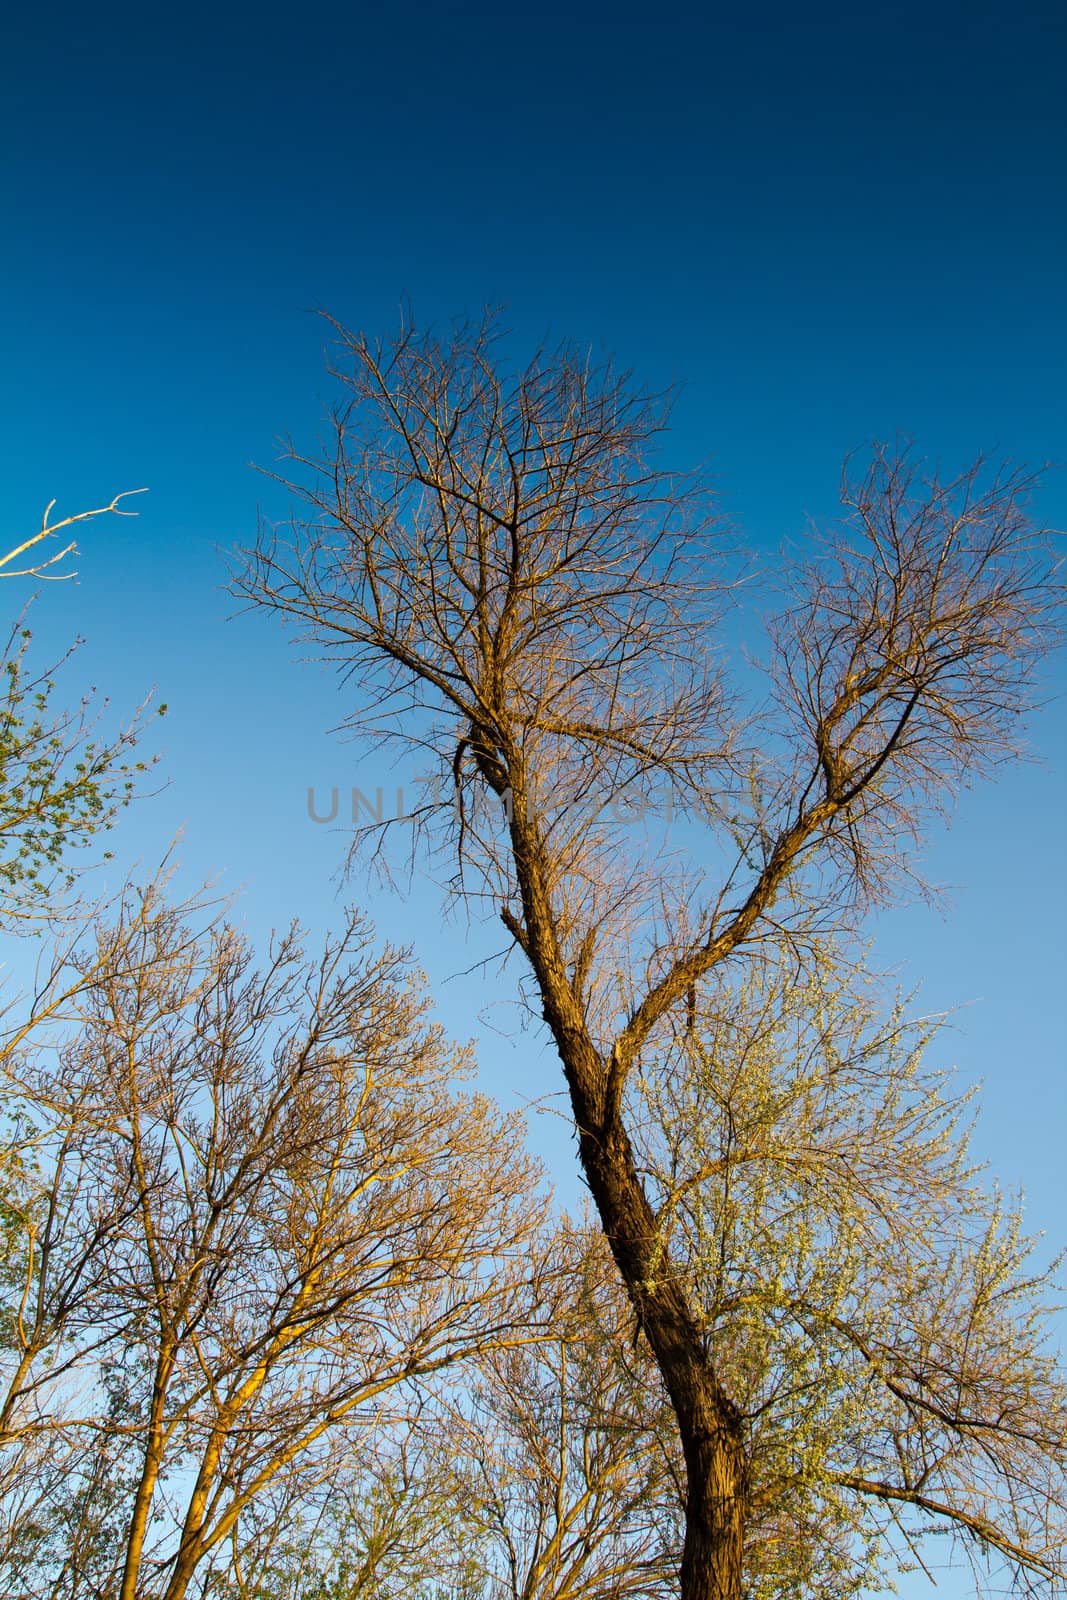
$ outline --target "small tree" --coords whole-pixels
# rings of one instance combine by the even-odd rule
[[[216,921],[200,932],[154,888],[127,896],[117,918],[77,957],[66,1004],[75,1029],[31,1031],[7,1063],[11,1096],[34,1108],[41,1191],[27,1210],[24,1286],[7,1357],[8,1443],[48,1435],[113,1456],[117,1466],[104,1484],[78,1479],[75,1522],[84,1527],[125,1472],[130,1489],[120,1508],[120,1539],[88,1540],[82,1582],[123,1599],[181,1600],[196,1572],[223,1558],[259,1499],[322,1480],[337,1439],[396,1426],[417,1400],[415,1389],[489,1343],[528,1337],[531,1263],[543,1209],[518,1123],[452,1086],[467,1062],[425,1020],[426,1002],[401,952],[372,953],[358,917],[313,961],[302,956],[294,933],[277,941],[262,972],[233,928]],[[5,1592],[63,1595],[72,1540],[65,1534],[19,1589],[17,1561],[9,1564]]]
[[[143,729],[147,702],[114,734],[99,734],[99,713],[93,710],[91,694],[82,697],[75,710],[55,708],[56,675],[72,653],[40,672],[29,661],[30,630],[23,626],[22,606],[0,657],[0,925],[7,932],[34,926],[59,909],[59,895],[75,881],[67,856],[107,830],[132,796],[137,776],[146,766],[130,756]],[[60,566],[77,548],[72,539],[50,555],[45,542],[56,540],[77,524],[106,515],[135,515],[120,504],[133,491],[117,496],[109,505],[48,523],[55,501],[48,506],[38,532],[0,557],[0,579],[73,580],[75,571]]]
[[[318,643],[360,693],[348,725],[434,751],[453,803],[425,805],[419,819],[456,862],[455,892],[500,914],[563,1067],[584,1174],[614,1259],[670,1396],[687,1469],[686,1528],[680,1580],[684,1600],[740,1600],[751,1480],[745,1419],[713,1354],[691,1282],[662,1247],[655,1207],[634,1147],[631,1085],[720,967],[752,958],[763,940],[790,934],[802,959],[810,923],[791,914],[807,897],[832,923],[894,893],[929,807],[1015,751],[1036,663],[1052,641],[1057,594],[1042,541],[1025,514],[1026,476],[973,469],[950,483],[921,475],[905,456],[877,450],[868,470],[844,478],[845,527],[788,575],[794,603],[771,631],[770,711],[755,720],[739,715],[716,654],[716,621],[733,574],[721,577],[719,530],[699,487],[651,463],[666,408],[571,347],[540,356],[513,377],[499,370],[491,324],[440,341],[407,330],[388,348],[340,330],[342,397],[325,450],[295,460],[293,489],[310,510],[286,540],[265,533],[237,586]],[[718,839],[702,872],[625,823],[669,798],[673,813]]]

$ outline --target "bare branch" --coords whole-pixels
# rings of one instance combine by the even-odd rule
[[[147,492],[144,488],[117,494],[108,505],[68,516],[54,523],[49,523],[49,517],[56,503],[54,499],[46,507],[39,531],[0,557],[0,578],[33,577],[54,581],[75,578],[76,571],[54,572],[48,570],[78,550],[75,541],[69,542],[59,551],[26,567],[9,571],[1,570],[43,541],[78,523],[106,515],[135,516],[136,512],[121,508],[120,502],[132,495]]]

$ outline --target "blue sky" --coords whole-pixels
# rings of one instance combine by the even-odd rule
[[[788,8],[550,6],[528,11],[481,6],[52,7],[8,21],[0,75],[3,126],[0,433],[5,459],[5,528],[21,535],[53,495],[69,511],[147,483],[138,519],[85,532],[79,584],[51,587],[34,612],[46,648],[81,630],[88,641],[71,685],[88,675],[125,708],[154,684],[172,708],[160,736],[168,787],[122,825],[120,857],[156,860],[180,825],[188,872],[248,886],[244,913],[257,933],[298,913],[319,928],[332,921],[343,839],[306,819],[306,787],[352,782],[355,757],[327,736],[343,710],[335,684],[315,668],[292,668],[284,638],[260,618],[232,618],[216,549],[252,537],[259,504],[274,515],[279,497],[248,465],[271,463],[275,435],[313,436],[324,396],[322,308],[371,331],[389,331],[405,295],[422,322],[503,303],[516,350],[564,334],[611,352],[651,385],[681,384],[671,454],[685,466],[704,461],[749,546],[768,555],[811,516],[830,516],[845,451],[901,431],[949,468],[984,450],[1034,464],[1065,460],[1064,24],[1057,7],[1029,4]],[[1026,1185],[1033,1223],[1062,1234],[1062,1148],[1067,1121],[1062,1029],[1065,760],[1062,662],[1031,740],[1040,761],[962,799],[952,831],[932,834],[928,871],[955,888],[947,916],[913,905],[878,922],[879,953],[936,1008],[969,1001],[946,1048],[987,1091],[977,1141],[1008,1187]],[[372,897],[381,931],[413,941],[435,981],[470,965],[485,937],[440,929],[435,893],[425,885],[408,902]],[[483,1072],[504,1099],[556,1090],[554,1065],[529,1035],[516,1043],[483,1030]],[[442,1011],[458,1032],[508,992],[484,974],[443,985]],[[572,1194],[569,1142],[542,1118],[533,1132]],[[1067,479],[1049,475],[1037,508],[1047,523],[1067,525]]]

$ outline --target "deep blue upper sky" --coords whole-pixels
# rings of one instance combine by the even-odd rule
[[[330,919],[343,840],[306,822],[306,786],[351,782],[353,757],[326,737],[341,708],[330,680],[289,666],[284,640],[258,618],[230,621],[215,548],[252,535],[258,502],[278,504],[247,462],[269,463],[277,433],[313,434],[325,384],[318,307],[377,332],[391,330],[403,295],[423,322],[504,303],[517,348],[565,334],[614,353],[648,383],[681,382],[672,452],[683,465],[706,462],[749,545],[766,550],[831,510],[845,450],[902,431],[950,468],[985,450],[1033,463],[1065,459],[1065,26],[1059,6],[1023,5],[704,8],[418,6],[49,7],[6,23],[0,89],[3,128],[2,413],[6,529],[22,534],[54,494],[68,511],[147,483],[137,522],[100,525],[84,536],[80,584],[52,587],[35,608],[37,630],[57,647],[79,627],[88,638],[81,668],[125,706],[153,683],[173,707],[163,737],[170,788],[131,817],[122,848],[155,860],[181,822],[190,870],[248,883],[251,925]],[[936,1007],[975,998],[952,1042],[966,1079],[988,1078],[980,1141],[1010,1186],[1026,1181],[1035,1225],[1058,1226],[1065,1099],[1062,1049],[1064,709],[1054,702],[1032,733],[1047,766],[1021,768],[964,801],[953,833],[934,839],[931,873],[958,886],[949,920],[915,907],[880,923],[880,945]],[[382,929],[412,935],[435,976],[466,965],[455,931],[442,941],[429,891],[407,904],[375,902]],[[501,1094],[555,1089],[552,1065],[487,1033],[482,1057]],[[1046,521],[1067,525],[1067,481],[1053,473],[1039,503]],[[447,1020],[468,1032],[471,982],[442,990]],[[565,1188],[568,1148],[555,1142]]]

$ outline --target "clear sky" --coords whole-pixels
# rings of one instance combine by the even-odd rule
[[[390,781],[387,768],[327,737],[343,709],[336,685],[316,669],[291,667],[284,639],[261,618],[229,618],[216,549],[246,539],[279,498],[247,465],[271,463],[275,435],[313,436],[326,394],[318,307],[374,332],[391,330],[403,295],[423,322],[503,303],[516,348],[565,334],[615,354],[649,384],[681,383],[672,453],[682,465],[705,461],[748,545],[762,553],[833,509],[840,462],[847,449],[903,431],[949,469],[985,450],[1034,464],[1065,460],[1065,28],[1060,7],[1024,4],[726,7],[392,5],[43,7],[7,20],[0,69],[3,142],[0,446],[4,453],[5,529],[23,535],[53,495],[69,511],[147,483],[137,522],[99,524],[84,536],[79,584],[51,587],[35,607],[35,627],[54,648],[80,629],[88,640],[71,688],[88,675],[125,708],[153,684],[173,708],[160,734],[168,787],[123,825],[119,855],[156,860],[180,824],[188,872],[248,886],[245,914],[256,932],[300,915],[319,928],[336,919],[335,882],[345,840],[306,819],[307,786]],[[934,834],[927,868],[955,891],[947,916],[913,905],[879,921],[879,951],[935,1008],[971,1000],[947,1046],[967,1081],[987,1080],[978,1143],[1008,1187],[1026,1185],[1033,1223],[1063,1237],[1062,1153],[1067,1125],[1062,1023],[1065,767],[1062,663],[1031,739],[1040,761],[962,799],[952,832]],[[440,928],[435,891],[425,885],[406,903],[374,897],[381,931],[412,940],[435,981],[470,965],[487,938]],[[485,1078],[506,1099],[556,1090],[555,1066],[533,1037],[513,1041],[480,1027]],[[480,1005],[507,1029],[506,985],[480,974],[441,988],[443,1015],[462,1034]],[[533,1136],[552,1158],[564,1195],[575,1193],[569,1144],[540,1118]],[[1067,479],[1050,475],[1037,508],[1047,523],[1067,525]]]

